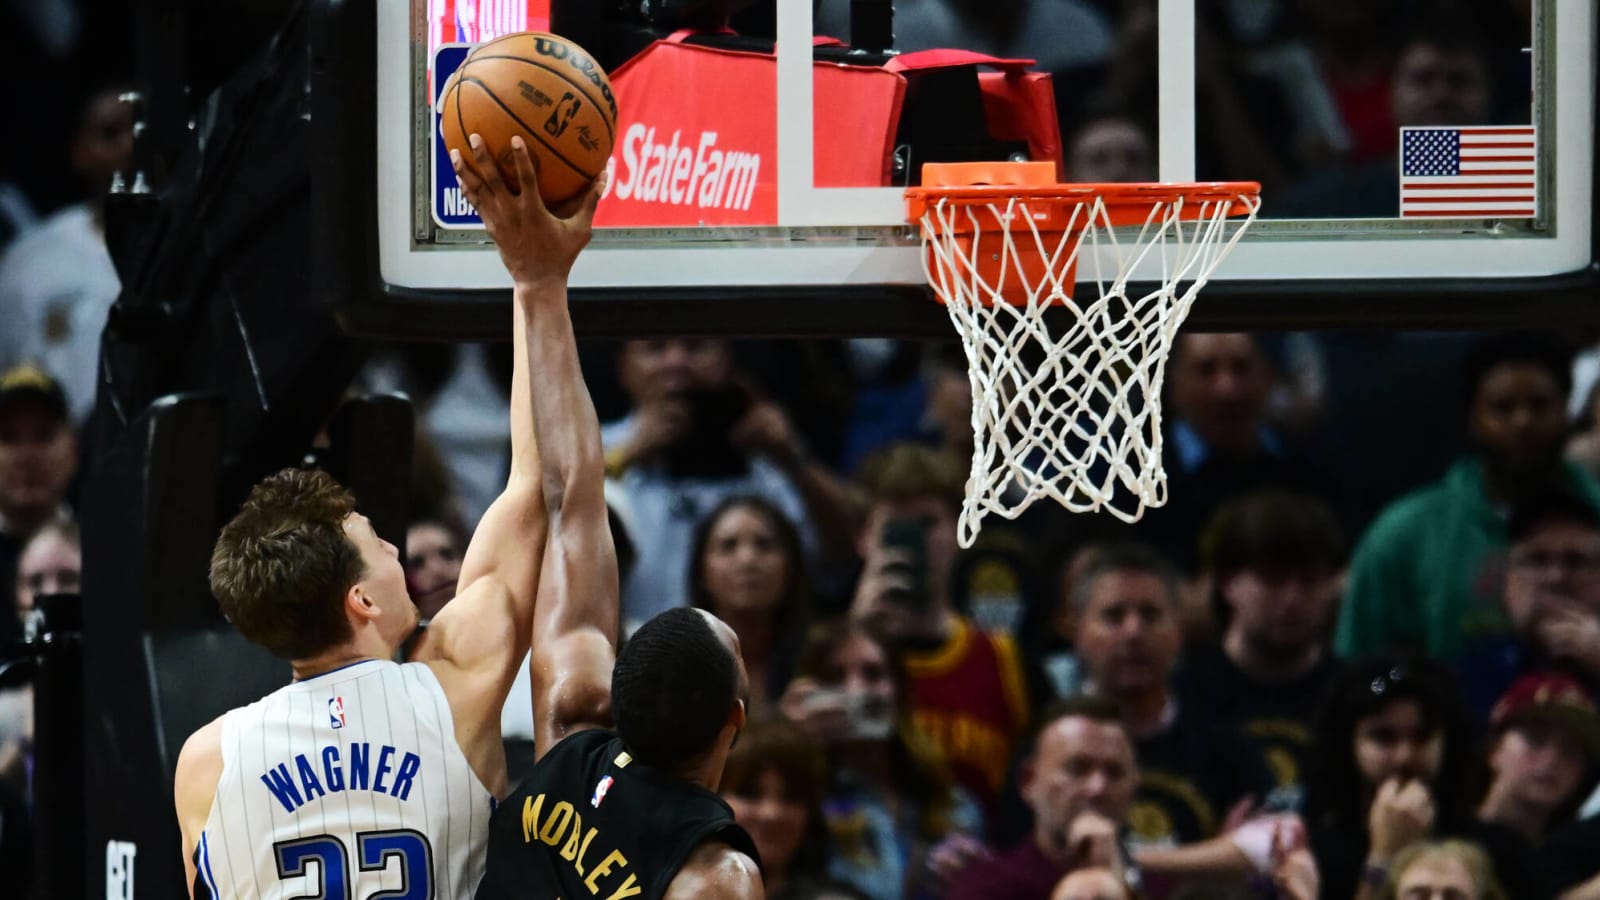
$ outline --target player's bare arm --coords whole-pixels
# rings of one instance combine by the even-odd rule
[[[547,520],[539,484],[539,454],[532,427],[532,411],[527,382],[527,347],[522,332],[523,309],[514,305],[514,368],[510,402],[511,470],[506,487],[484,515],[464,555],[457,596],[430,622],[412,657],[431,665],[450,699],[457,739],[486,785],[499,798],[505,794],[504,762],[499,724],[505,699],[528,650]]]
[[[223,759],[221,747],[222,719],[219,717],[192,734],[186,741],[177,760],[174,776],[174,799],[180,828],[185,874],[185,885],[191,897],[197,871],[194,856],[206,824],[223,768]]]
[[[450,699],[457,740],[485,784],[498,798],[504,795],[506,781],[499,724],[505,699],[528,650],[547,520],[540,487],[538,446],[533,433],[522,306],[513,304],[514,365],[510,395],[511,469],[506,487],[484,515],[465,552],[456,597],[431,621],[412,657],[431,665]]]
[[[664,895],[664,900],[762,900],[765,895],[760,870],[749,856],[722,843],[708,842],[697,847],[669,885]]]
[[[507,184],[482,141],[473,140],[473,166],[456,163],[463,187],[484,221],[514,282],[517,303],[524,313],[534,432],[540,453],[541,491],[549,525],[532,624],[532,675],[536,753],[541,756],[568,733],[609,724],[609,691],[618,620],[618,574],[604,495],[604,463],[597,415],[581,372],[566,294],[567,273],[591,235],[593,214],[604,189],[603,176],[563,216],[546,208],[538,191],[536,165],[519,137],[512,146],[518,185]]]

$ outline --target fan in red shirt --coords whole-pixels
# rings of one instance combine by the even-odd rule
[[[890,448],[867,463],[862,478],[872,504],[857,546],[866,564],[852,603],[850,615],[896,643],[909,679],[914,723],[944,751],[956,778],[990,814],[1030,711],[1016,645],[1009,637],[983,632],[954,611],[949,584],[956,556],[956,517],[961,497],[962,475],[948,458],[923,447],[903,445]]]

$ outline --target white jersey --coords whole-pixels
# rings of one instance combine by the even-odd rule
[[[367,900],[377,894],[407,900],[470,900],[483,874],[492,797],[471,768],[455,739],[451,710],[434,674],[425,664],[367,660],[285,686],[261,700],[224,715],[221,738],[223,770],[196,854],[198,881],[214,897],[247,900],[312,897]]]

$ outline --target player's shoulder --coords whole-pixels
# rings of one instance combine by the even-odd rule
[[[689,900],[693,898],[709,898],[713,900],[762,900],[764,893],[761,872],[754,859],[737,849],[720,841],[710,840],[699,844],[691,853],[666,890],[663,900]]]
[[[224,766],[222,742],[225,714],[198,729],[185,740],[177,759],[174,771],[174,789],[181,807],[187,802],[209,806],[211,796],[220,780]]]
[[[187,759],[192,765],[214,755],[220,758],[222,745],[222,735],[227,714],[224,713],[199,728],[188,737],[180,751],[177,765],[181,771]]]

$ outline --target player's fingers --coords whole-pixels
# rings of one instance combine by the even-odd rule
[[[485,195],[496,193],[504,187],[498,164],[494,159],[486,143],[479,134],[475,133],[469,136],[469,142],[477,173],[483,185],[483,191]]]
[[[543,199],[538,187],[538,164],[529,151],[524,139],[519,135],[511,138],[511,153],[518,178],[518,192],[526,204],[541,211],[544,207]]]
[[[610,175],[609,165],[591,184],[579,208],[573,217],[574,225],[580,228],[590,228],[599,203],[605,192]]]
[[[476,208],[482,198],[484,186],[482,181],[474,170],[472,166],[468,165],[459,150],[454,149],[450,151],[451,163],[457,177],[458,182],[467,198]]]

